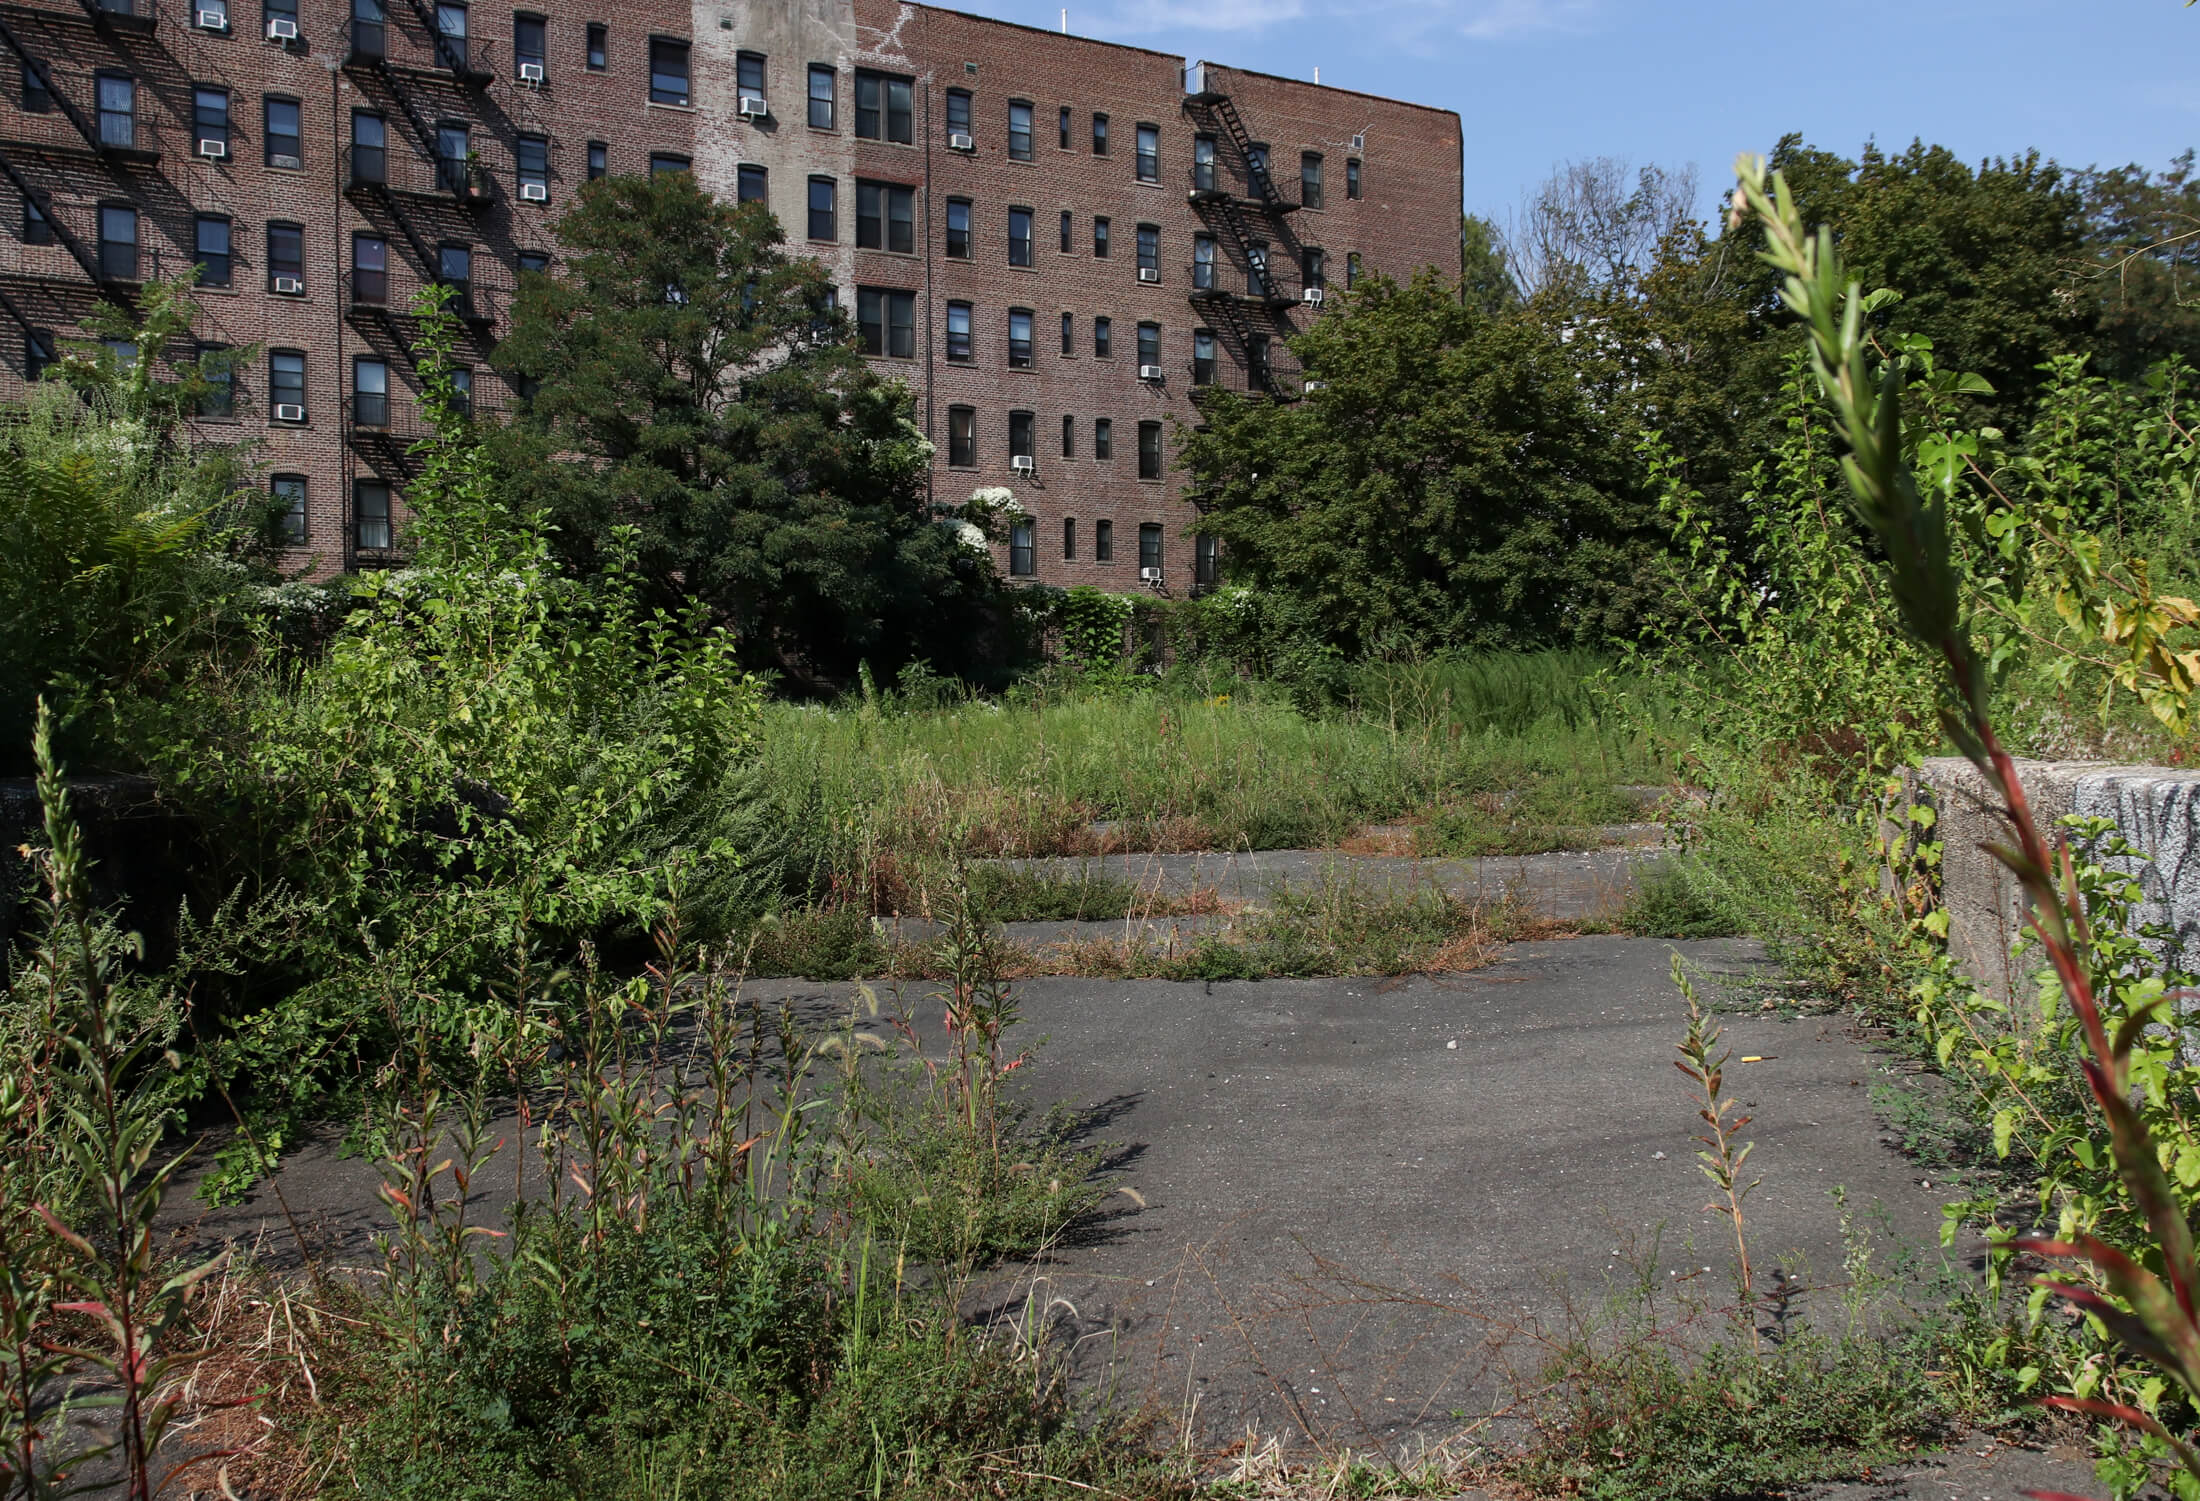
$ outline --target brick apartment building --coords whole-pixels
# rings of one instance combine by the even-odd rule
[[[0,0],[0,41],[15,87],[0,104],[0,193],[13,217],[0,246],[0,398],[52,361],[96,302],[199,264],[202,345],[243,349],[230,414],[204,424],[254,436],[301,560],[332,570],[393,561],[418,419],[406,305],[425,280],[459,288],[474,401],[485,412],[510,400],[487,361],[522,271],[555,263],[554,218],[590,176],[689,169],[714,193],[769,202],[791,245],[827,265],[879,368],[907,380],[933,442],[935,497],[956,503],[983,486],[1011,489],[1021,514],[997,561],[1013,576],[1184,594],[1215,577],[1217,561],[1186,533],[1195,513],[1171,454],[1175,423],[1195,423],[1206,387],[1300,395],[1282,338],[1320,313],[1321,293],[1369,273],[1458,268],[1462,127],[1456,114],[895,1],[535,0],[539,10],[454,0]]]

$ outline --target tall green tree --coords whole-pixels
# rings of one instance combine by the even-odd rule
[[[1652,600],[1653,520],[1630,461],[1631,438],[1605,428],[1558,336],[1534,319],[1491,313],[1428,270],[1405,286],[1375,277],[1290,343],[1308,378],[1321,384],[1306,400],[1284,404],[1227,396],[1209,408],[1206,430],[1187,435],[1182,451],[1207,508],[1198,529],[1223,541],[1233,578],[1286,597],[1329,644],[1353,654],[1598,641],[1628,629]]]
[[[672,607],[698,603],[739,635],[744,661],[812,682],[846,681],[866,659],[881,673],[920,657],[944,671],[978,671],[1001,648],[1002,592],[989,560],[927,498],[930,445],[913,423],[907,389],[871,372],[830,303],[830,282],[815,261],[787,254],[777,223],[762,206],[720,203],[684,173],[591,182],[558,229],[568,253],[558,275],[528,277],[496,361],[528,393],[523,416],[499,435],[499,456],[519,493],[546,509],[565,560],[583,573],[613,564],[637,567],[654,600]],[[614,549],[615,528],[635,528],[632,564]]]

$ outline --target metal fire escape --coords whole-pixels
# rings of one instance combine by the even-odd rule
[[[1248,190],[1242,195],[1233,191],[1222,161],[1195,162],[1188,199],[1216,242],[1231,249],[1233,262],[1246,268],[1245,292],[1236,292],[1220,284],[1235,267],[1212,262],[1203,286],[1196,267],[1191,303],[1235,348],[1246,371],[1247,388],[1282,400],[1298,394],[1276,376],[1272,360],[1256,360],[1257,341],[1265,337],[1272,347],[1295,330],[1285,312],[1296,304],[1275,277],[1272,246],[1279,241],[1288,247],[1296,243],[1288,220],[1298,207],[1280,196],[1258,148],[1227,92],[1206,88],[1204,64],[1188,71],[1184,110],[1203,135],[1229,143]],[[1210,401],[1218,387],[1202,386],[1193,389],[1195,405]]]

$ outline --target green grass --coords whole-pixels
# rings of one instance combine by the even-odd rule
[[[906,706],[891,693],[835,707],[777,704],[767,714],[759,776],[781,824],[807,831],[805,848],[788,862],[798,888],[886,910],[915,910],[909,896],[946,857],[1073,855],[1122,850],[1227,850],[1333,846],[1367,823],[1443,817],[1446,840],[1465,848],[1481,825],[1571,828],[1633,815],[1615,785],[1660,779],[1653,748],[1611,712],[1598,681],[1605,662],[1584,653],[1545,653],[1361,670],[1349,675],[1346,700],[1310,716],[1279,686],[1189,674],[1130,691],[1031,690],[1004,701],[929,699]]]

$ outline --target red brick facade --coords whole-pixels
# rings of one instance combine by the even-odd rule
[[[908,380],[936,455],[935,498],[956,503],[983,486],[1011,489],[1030,546],[999,549],[1002,568],[1049,582],[1146,586],[1181,595],[1206,579],[1173,451],[1177,424],[1197,422],[1196,384],[1299,393],[1281,337],[1319,312],[1303,299],[1311,275],[1342,288],[1350,266],[1402,276],[1425,264],[1457,269],[1461,126],[1453,114],[889,0],[733,5],[548,0],[536,8],[406,0],[105,0],[0,0],[9,93],[0,103],[0,192],[12,221],[0,235],[0,395],[12,394],[39,337],[71,338],[95,299],[202,260],[201,221],[228,225],[229,284],[201,287],[206,343],[259,349],[238,375],[239,418],[212,426],[256,437],[267,472],[307,481],[301,560],[336,569],[386,560],[372,508],[385,483],[400,500],[416,423],[404,306],[422,282],[470,260],[475,401],[492,410],[507,398],[485,364],[525,256],[551,256],[553,217],[588,174],[597,144],[611,173],[647,171],[655,154],[688,161],[714,192],[766,194],[793,247],[827,263],[851,315],[876,314],[880,369]],[[689,43],[687,82],[652,75],[652,38]],[[388,369],[387,415],[353,391],[360,359]],[[303,355],[304,415],[276,410]],[[1267,382],[1250,370],[1248,344],[1271,339]],[[1268,148],[1269,189],[1248,170],[1246,145]],[[1319,201],[1303,202],[1302,171],[1318,164]],[[1255,244],[1268,246],[1265,284],[1246,262]],[[1028,239],[1011,249],[1011,213],[1028,217]],[[464,9],[466,41],[438,45]],[[1194,165],[1199,138],[1213,142],[1213,168]],[[1010,462],[1028,426],[1029,466]]]

